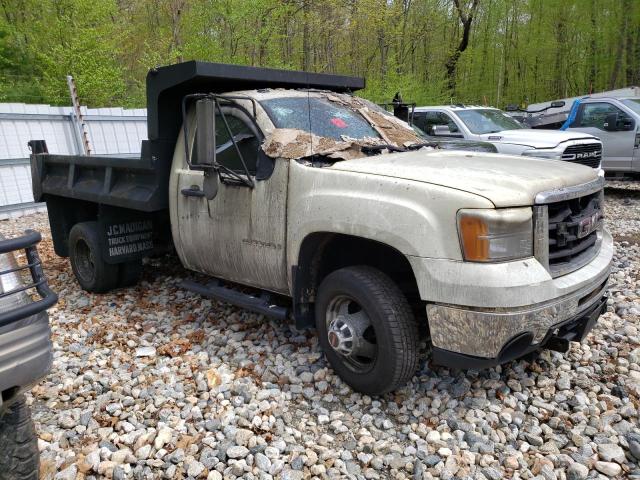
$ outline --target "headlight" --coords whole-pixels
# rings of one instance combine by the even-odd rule
[[[532,150],[527,150],[520,153],[524,156],[529,156],[541,158],[554,159],[558,160],[562,159],[562,153],[555,151],[548,151],[537,149],[530,149]]]
[[[459,211],[457,215],[459,236],[464,258],[466,261],[483,262],[502,261],[533,256],[533,231],[532,210],[529,206],[524,208],[492,209],[464,209]]]

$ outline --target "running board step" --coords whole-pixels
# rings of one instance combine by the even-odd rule
[[[243,293],[229,288],[222,285],[221,281],[214,281],[205,285],[189,280],[185,280],[180,283],[182,288],[201,295],[205,297],[223,301],[263,315],[283,320],[288,318],[288,308],[274,305],[268,292],[263,292],[258,297]]]

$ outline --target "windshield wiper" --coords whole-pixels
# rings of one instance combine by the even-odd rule
[[[413,144],[406,146],[407,150],[416,150],[421,148],[426,147],[438,148],[439,144],[434,142],[426,142],[422,143]]]
[[[402,147],[398,147],[394,145],[388,144],[381,144],[377,145],[367,145],[361,147],[361,151],[366,154],[372,154],[370,153],[376,154],[385,149],[391,152],[405,152],[408,150]]]

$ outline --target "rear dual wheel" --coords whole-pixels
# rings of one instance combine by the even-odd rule
[[[321,283],[316,301],[316,323],[320,343],[332,367],[346,383],[356,390],[366,394],[377,395],[389,392],[407,383],[417,370],[418,362],[419,334],[413,313],[406,298],[394,282],[379,270],[366,266],[355,266],[341,269],[330,274]]]
[[[93,293],[104,293],[117,288],[135,285],[139,279],[142,269],[141,260],[137,260],[118,264],[109,264],[103,260],[100,241],[98,222],[82,222],[73,226],[69,235],[69,250],[72,269],[76,278],[83,289]]]

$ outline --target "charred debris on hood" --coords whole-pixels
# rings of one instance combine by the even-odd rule
[[[388,114],[373,109],[365,100],[345,94],[336,94],[332,92],[320,92],[316,90],[315,94],[320,94],[329,101],[342,105],[358,113],[367,121],[380,137],[351,138],[344,135],[341,140],[323,136],[319,136],[305,130],[288,128],[276,128],[265,139],[262,148],[266,155],[273,158],[281,158],[298,161],[315,166],[328,166],[338,161],[348,160],[375,155],[385,152],[405,152],[422,148],[439,148],[436,143],[427,142],[415,132],[400,120]]]

